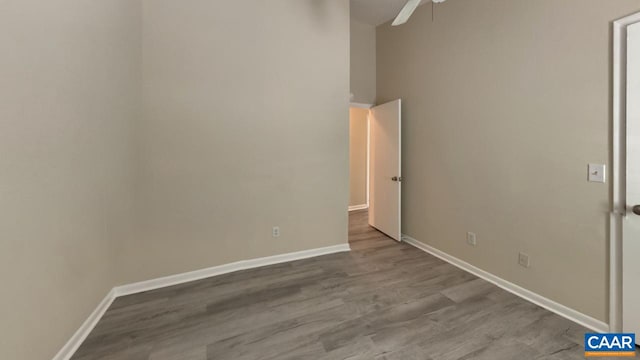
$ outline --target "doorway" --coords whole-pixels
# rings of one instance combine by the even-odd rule
[[[369,173],[370,133],[370,120],[369,118],[371,105],[351,105],[349,115],[349,181],[350,185],[349,212],[355,211],[366,210],[369,208]]]
[[[401,240],[401,170],[401,100],[397,100],[376,106],[357,104],[351,106],[349,123],[350,133],[350,184],[349,217],[350,223],[349,240],[371,230],[382,233],[387,237],[397,241]]]

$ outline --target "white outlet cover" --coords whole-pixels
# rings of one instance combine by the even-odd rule
[[[589,164],[588,167],[588,181],[590,182],[601,183],[605,183],[606,181],[606,166],[603,164]]]
[[[467,234],[467,242],[469,245],[476,246],[477,244],[477,238],[475,233],[469,232]]]

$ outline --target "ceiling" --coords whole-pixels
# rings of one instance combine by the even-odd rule
[[[399,12],[406,2],[408,0],[350,0],[351,6],[351,16],[357,21],[376,26],[380,25],[393,19]],[[422,3],[423,4],[429,1],[423,0]]]

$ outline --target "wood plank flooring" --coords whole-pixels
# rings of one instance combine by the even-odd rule
[[[224,359],[242,360],[269,359],[373,359],[377,360],[520,359],[583,359],[583,336],[586,329],[519,298],[406,244],[397,243],[367,225],[366,210],[350,214],[350,240],[352,251],[239,272],[116,299],[72,360],[102,359],[109,360],[187,360]]]

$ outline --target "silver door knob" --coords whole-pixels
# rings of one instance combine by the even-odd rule
[[[632,210],[634,214],[639,215],[640,215],[640,205],[635,205],[637,206],[634,206]]]

